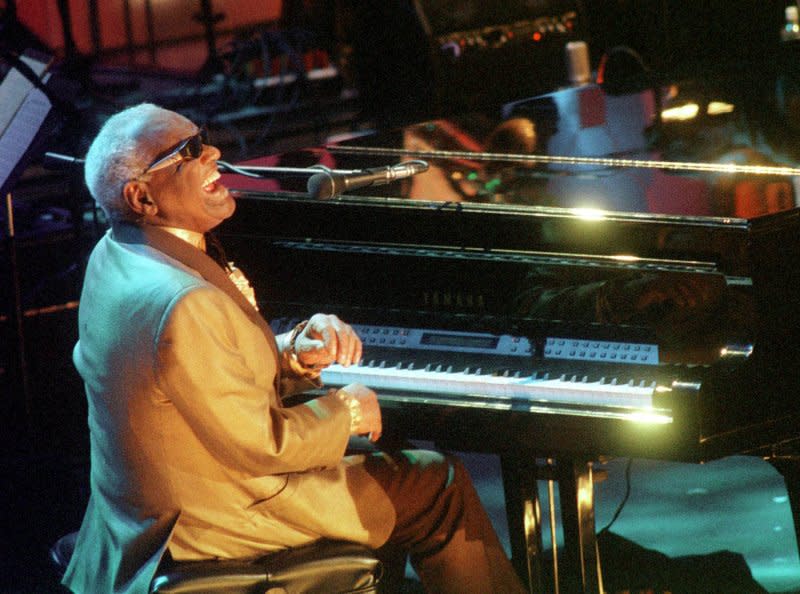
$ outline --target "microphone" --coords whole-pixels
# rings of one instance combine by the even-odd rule
[[[388,184],[395,180],[413,176],[429,169],[428,163],[421,160],[413,160],[390,166],[360,170],[344,173],[339,173],[331,170],[325,169],[311,176],[308,181],[307,186],[308,192],[312,198],[330,198],[338,195],[346,191],[358,188]]]

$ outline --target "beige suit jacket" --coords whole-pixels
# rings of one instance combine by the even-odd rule
[[[114,230],[99,241],[89,260],[79,311],[79,341],[74,350],[74,362],[85,383],[91,446],[91,495],[72,560],[63,581],[74,592],[146,592],[165,548],[177,559],[249,557],[326,537],[352,540],[378,547],[387,539],[394,525],[394,511],[382,488],[367,474],[359,457],[342,458],[349,437],[349,410],[332,394],[290,408],[282,407],[276,384],[279,363],[273,337],[217,275],[222,270],[203,253],[174,237],[156,248],[134,228],[133,239]]]

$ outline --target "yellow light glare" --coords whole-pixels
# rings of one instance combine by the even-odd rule
[[[615,260],[625,262],[636,262],[640,260],[640,258],[633,255],[621,254],[610,256]]]
[[[574,208],[571,212],[575,215],[585,220],[590,220],[594,221],[599,220],[605,220],[605,213],[603,210],[592,208]]]
[[[720,349],[720,357],[724,358],[729,357],[742,357],[746,358],[751,356],[753,352],[753,345],[728,345]]]
[[[672,423],[672,417],[662,414],[651,412],[640,411],[640,412],[631,413],[626,417],[630,420],[638,423],[647,424],[668,424]]]
[[[591,505],[593,501],[593,491],[591,483],[582,485],[578,490],[577,496],[578,502],[578,506],[581,508],[585,508]]]
[[[732,113],[736,107],[734,105],[726,102],[718,101],[711,101],[708,105],[707,110],[707,114],[712,116],[717,115],[728,113]]]
[[[665,109],[661,113],[662,121],[683,121],[695,118],[699,112],[699,105],[696,103],[688,103],[683,105]]]

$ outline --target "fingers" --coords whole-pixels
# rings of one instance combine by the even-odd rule
[[[310,346],[313,348],[302,348],[306,353],[315,355],[315,365],[328,365],[335,362],[344,366],[348,366],[360,360],[362,353],[362,344],[360,338],[352,327],[344,322],[335,315],[329,314],[316,314],[310,318],[304,333],[309,341],[304,347]]]

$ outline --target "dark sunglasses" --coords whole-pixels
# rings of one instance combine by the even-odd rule
[[[166,167],[175,162],[192,159],[200,157],[203,151],[203,146],[209,144],[208,135],[206,129],[200,129],[198,133],[180,141],[176,144],[157,155],[143,173],[149,173]]]

